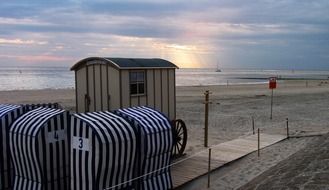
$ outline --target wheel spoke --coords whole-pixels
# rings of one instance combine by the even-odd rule
[[[174,157],[178,157],[182,155],[185,149],[187,138],[187,131],[185,123],[180,119],[178,119],[172,122],[174,139],[174,143],[172,156]]]
[[[178,128],[177,126],[178,132],[177,133],[179,134],[182,128],[180,125]]]

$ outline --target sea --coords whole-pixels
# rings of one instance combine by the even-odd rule
[[[267,83],[269,77],[277,77],[283,81],[292,79],[309,80],[313,79],[318,80],[329,80],[329,71],[290,70],[268,70],[246,69],[223,69],[219,72],[214,68],[181,68],[176,71],[176,86],[195,86],[218,85],[256,84],[261,83]],[[20,90],[43,89],[67,89],[74,88],[75,82],[74,72],[70,71],[69,67],[0,67],[0,91]]]

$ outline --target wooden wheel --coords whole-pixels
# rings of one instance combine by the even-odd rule
[[[173,147],[172,156],[175,158],[182,156],[184,152],[186,146],[187,140],[187,129],[184,121],[180,119],[178,119],[173,121],[173,133],[174,143]]]

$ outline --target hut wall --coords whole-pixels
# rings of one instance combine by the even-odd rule
[[[95,102],[96,102],[95,95],[95,80],[94,69],[94,65],[90,65],[88,66],[87,67],[87,83],[88,95],[90,99],[90,101],[89,108],[86,110],[90,111],[94,111],[96,109]]]
[[[121,83],[122,87],[121,94],[122,94],[121,99],[122,104],[121,108],[125,108],[137,106],[144,106],[146,105],[155,109],[163,113],[172,120],[175,119],[175,108],[176,110],[175,101],[175,69],[148,69],[144,71],[146,75],[145,78],[146,91],[145,95],[135,96],[131,96],[129,86],[130,86],[129,75],[130,70],[121,70]]]
[[[109,108],[109,96],[110,98],[108,91],[108,72],[107,68],[108,66],[107,64],[104,64],[100,65],[100,79],[101,97],[101,110],[108,110]]]
[[[15,170],[15,176],[13,190],[33,190],[37,189],[42,190],[48,189],[57,190],[69,190],[69,141],[67,133],[68,125],[69,113],[63,110],[44,108],[39,108],[28,112],[23,115],[18,119],[13,124],[10,130],[10,146],[11,156],[13,159],[13,163]]]
[[[161,83],[162,85],[161,76],[161,71],[160,69],[156,69],[155,71],[154,69],[154,89],[155,103],[154,101],[155,105],[156,106],[154,106],[156,110],[162,111],[162,103],[161,105],[162,97],[162,90]]]
[[[95,99],[94,98],[95,103],[95,107],[94,111],[101,111],[102,109],[102,105],[103,101],[102,94],[103,96],[102,90],[106,90],[107,89],[102,89],[102,85],[101,87],[103,81],[102,80],[101,69],[101,65],[99,64],[95,64],[93,65],[94,73],[94,85],[95,85],[94,89],[94,93]]]
[[[108,87],[109,93],[109,109],[107,110],[112,110],[120,108],[120,99],[121,95],[120,88],[120,71],[114,68],[107,65],[108,73],[108,78],[107,78],[109,89]]]
[[[168,70],[166,69],[162,69],[161,72],[161,88],[162,96],[161,105],[162,109],[161,112],[166,114],[167,118],[169,115],[169,83]]]
[[[77,70],[76,71],[75,76],[76,76],[75,80],[76,86],[76,111],[79,112],[85,112],[86,108],[87,110],[85,99],[85,95],[88,94],[87,87],[87,67],[83,67]]]
[[[122,70],[120,71],[121,73],[121,108],[125,108],[130,107],[131,103],[130,93],[129,84],[129,70]]]
[[[168,116],[171,120],[176,119],[176,94],[175,74],[175,69],[168,69],[168,102],[169,108],[168,106],[169,113],[168,111]]]
[[[97,63],[95,64],[90,64],[80,68],[76,72],[76,109],[78,113],[92,111],[100,111],[111,110],[120,108],[120,75],[118,70],[106,64]],[[85,98],[86,94],[90,100],[90,104],[88,105]]]
[[[147,96],[147,102],[146,106],[147,105],[150,107],[155,108],[155,80],[154,82],[155,75],[155,71],[150,69],[148,70],[147,71],[147,72],[146,76],[147,74],[146,80],[147,78],[147,90],[146,88]]]

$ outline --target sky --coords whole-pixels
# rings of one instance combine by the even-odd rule
[[[180,67],[221,68],[283,69],[329,70],[329,0],[323,0],[185,0],[112,0],[13,0],[0,2],[0,66],[71,66],[78,61],[87,57],[95,57],[163,58],[171,61]]]

